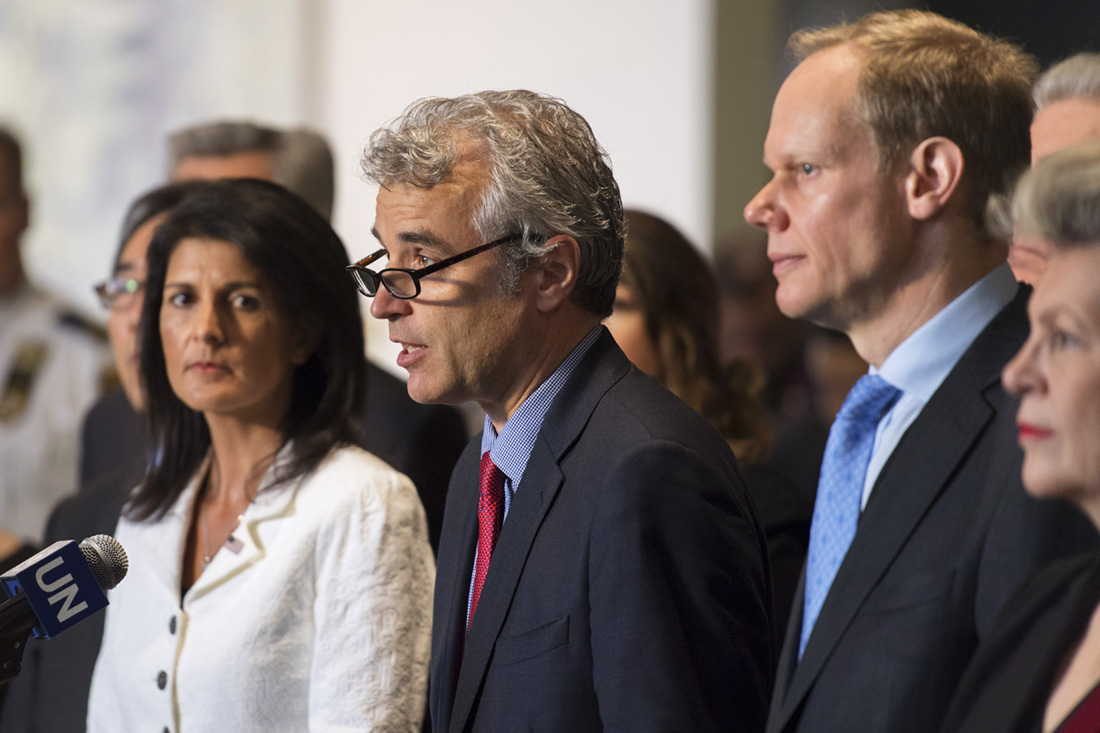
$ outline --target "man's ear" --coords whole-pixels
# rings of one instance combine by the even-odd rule
[[[549,239],[545,246],[546,250],[539,265],[535,267],[535,292],[536,306],[540,312],[548,313],[553,311],[569,300],[574,288],[579,274],[580,258],[580,248],[576,240],[569,235],[559,235]]]
[[[950,139],[938,136],[926,139],[916,146],[911,155],[909,170],[905,180],[906,201],[910,216],[917,220],[928,220],[940,212],[958,189],[965,167],[963,154],[960,147]]]

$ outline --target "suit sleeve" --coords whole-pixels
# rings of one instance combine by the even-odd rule
[[[599,707],[605,731],[686,730],[763,730],[774,665],[769,592],[760,536],[740,482],[733,471],[720,472],[700,454],[675,443],[664,441],[640,445],[621,456],[609,469],[593,525],[590,570],[593,671]]]

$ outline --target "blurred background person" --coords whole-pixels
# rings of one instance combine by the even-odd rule
[[[614,311],[605,323],[628,358],[641,370],[653,376],[719,429],[735,453],[766,536],[775,600],[776,628],[784,628],[807,547],[812,506],[784,476],[764,463],[773,441],[772,426],[759,396],[764,376],[757,366],[739,357],[726,362],[720,358],[718,340],[719,321],[718,290],[711,266],[677,228],[659,217],[636,210],[626,210],[627,234],[622,276],[616,291]]]
[[[30,202],[23,183],[23,152],[13,133],[0,127],[0,566],[6,568],[31,555],[41,540],[49,512],[57,501],[77,489],[80,429],[86,412],[113,377],[103,332],[27,281],[20,243],[30,221]]]
[[[1035,84],[1034,93],[1037,111],[1031,126],[1032,163],[1054,152],[1083,141],[1100,138],[1100,53],[1080,53],[1057,63],[1042,74]],[[1043,271],[1051,250],[1043,238],[1025,233],[1020,233],[1012,238],[1008,259],[1017,280],[1035,285]]]
[[[1022,470],[1024,487],[1033,498],[1074,503],[1100,530],[1100,334],[1100,140],[1059,151],[1039,160],[1017,187],[1012,207],[1015,230],[1045,239],[1052,257],[1028,304],[1031,328],[1028,340],[1003,372],[1004,384],[1021,399],[1017,419],[1024,460]],[[1096,731],[1100,718],[1100,555],[1096,551],[1055,562],[1033,578],[1006,608],[960,684],[945,731]]]
[[[1047,155],[1080,142],[1100,138],[1100,53],[1080,53],[1055,64],[1042,74],[1035,84],[1034,93],[1037,111],[1031,127],[1032,164]]]
[[[170,209],[206,184],[199,182],[172,184],[150,191],[135,201],[125,216],[111,277],[95,287],[107,314],[107,329],[121,388],[113,390],[100,399],[86,421],[83,442],[86,466],[91,451],[101,467],[84,472],[80,492],[60,502],[49,518],[44,544],[102,533],[113,535],[123,506],[131,490],[142,480],[148,440],[138,415],[146,408],[139,375],[137,333],[146,277],[145,256],[154,231]],[[26,648],[19,676],[1,689],[8,692],[0,718],[0,730],[9,733],[73,733],[84,730],[90,681],[100,646],[105,614],[97,614],[46,643],[32,643]]]
[[[715,248],[713,271],[717,280],[720,317],[718,342],[720,358],[725,362],[739,358],[763,368],[766,379],[760,396],[777,425],[802,419],[810,409],[810,389],[803,356],[803,351],[808,325],[783,315],[774,301],[776,282],[766,253],[767,239],[763,232],[749,231],[720,241]]]
[[[273,181],[298,194],[327,220],[331,221],[335,191],[334,164],[330,146],[320,134],[305,128],[283,130],[246,121],[221,120],[193,125],[173,132],[167,140],[169,176],[172,181],[247,177]]]
[[[434,570],[422,508],[408,479],[353,444],[365,384],[362,327],[356,295],[341,272],[348,263],[343,244],[321,216],[282,187],[255,180],[214,181],[175,208],[158,228],[147,255],[148,277],[140,327],[140,364],[152,440],[150,469],[130,499],[116,535],[131,556],[131,575],[112,595],[89,701],[88,730],[105,731],[174,728],[249,730],[363,729],[418,730],[423,712]]]
[[[775,301],[776,280],[766,253],[767,237],[756,231],[721,241],[716,248],[714,271],[717,279],[720,305],[719,350],[724,361],[738,357],[763,368],[766,382],[761,395],[774,427],[775,439],[766,464],[792,482],[800,494],[812,507],[829,429],[846,394],[868,368],[845,335],[782,315]]]

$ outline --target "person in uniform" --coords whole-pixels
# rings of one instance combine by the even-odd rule
[[[111,377],[110,356],[103,331],[75,314],[57,299],[32,285],[26,276],[19,242],[29,223],[29,200],[23,186],[21,145],[11,132],[0,128],[0,565],[9,566],[30,553],[41,538],[49,512],[59,500],[76,489],[80,446],[80,431],[84,416]]]

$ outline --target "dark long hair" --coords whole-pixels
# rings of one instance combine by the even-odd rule
[[[290,408],[282,423],[284,441],[294,441],[289,461],[279,464],[272,489],[311,472],[336,444],[356,441],[355,415],[359,414],[365,390],[365,364],[363,330],[357,297],[343,270],[349,264],[343,243],[328,223],[302,200],[277,184],[251,179],[208,181],[173,210],[155,233],[148,252],[148,276],[140,326],[141,373],[147,396],[152,445],[145,478],[132,497],[126,515],[137,521],[159,518],[172,506],[200,466],[210,447],[210,435],[204,416],[188,407],[175,395],[168,380],[159,325],[165,279],[170,257],[181,241],[192,237],[233,243],[266,280],[280,310],[300,332],[310,335],[317,347],[307,361],[294,370]]]
[[[172,209],[190,195],[204,188],[206,183],[197,181],[182,181],[168,184],[148,191],[131,204],[124,218],[116,252],[114,264],[117,268],[118,261],[127,243],[141,226],[154,217]]]
[[[681,232],[664,219],[635,210],[626,210],[627,234],[622,283],[634,290],[642,309],[649,339],[654,345],[660,361],[662,383],[715,426],[727,439],[738,458],[747,463],[761,461],[770,449],[773,438],[771,427],[759,395],[763,385],[763,374],[757,367],[740,359],[724,365],[718,352],[719,304],[717,284],[711,266]]]

